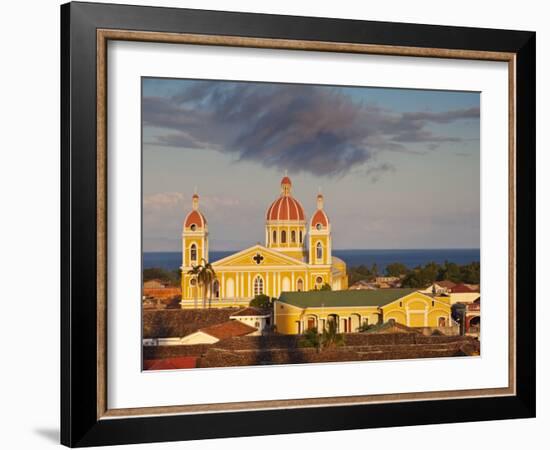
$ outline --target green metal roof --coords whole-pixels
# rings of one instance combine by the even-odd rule
[[[282,293],[279,299],[282,302],[302,308],[349,306],[382,306],[392,302],[413,292],[417,291],[417,289],[404,288],[396,289],[360,290],[326,291],[292,292],[286,292]]]

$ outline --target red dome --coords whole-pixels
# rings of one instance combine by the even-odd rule
[[[305,221],[305,214],[302,205],[297,200],[290,196],[282,196],[274,201],[267,211],[267,215],[266,217],[268,221],[285,220]]]
[[[318,209],[313,216],[311,220],[311,226],[315,228],[317,227],[317,224],[321,224],[324,228],[328,227],[329,222],[328,217],[324,211],[325,210]]]
[[[197,210],[192,210],[187,216],[184,222],[184,227],[188,228],[192,226],[191,225],[195,224],[198,228],[204,228],[204,227],[207,223],[206,219],[202,213],[201,213]]]

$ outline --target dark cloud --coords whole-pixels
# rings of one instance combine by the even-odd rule
[[[356,101],[338,89],[318,86],[198,81],[177,95],[170,97],[143,97],[143,118],[145,126],[162,128],[151,143],[167,146],[214,150],[231,153],[240,160],[253,161],[263,165],[293,172],[305,171],[317,175],[343,175],[353,168],[367,163],[378,150],[406,151],[407,145],[421,143],[433,147],[445,142],[458,142],[459,138],[436,135],[426,127],[431,123],[449,123],[456,120],[480,117],[478,108],[440,112],[424,112],[400,113]]]

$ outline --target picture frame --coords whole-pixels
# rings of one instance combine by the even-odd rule
[[[292,433],[535,417],[535,113],[535,32],[365,21],[72,2],[61,6],[61,205],[61,443],[73,447]],[[341,398],[297,399],[250,403],[195,406],[180,405],[120,410],[110,409],[107,403],[107,207],[107,56],[107,42],[127,41],[275,49],[434,58],[503,61],[508,64],[509,76],[509,236],[509,386],[502,388],[457,392],[433,392]]]

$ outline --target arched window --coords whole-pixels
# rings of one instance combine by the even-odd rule
[[[196,262],[197,260],[197,248],[196,244],[192,244],[190,248],[190,258],[191,262]]]
[[[303,242],[303,235],[301,230],[300,229],[299,236],[299,243],[302,244]]]
[[[319,241],[316,245],[316,259],[321,260],[322,260],[323,256],[323,248],[321,243]]]
[[[218,280],[214,280],[212,287],[213,296],[216,298],[219,298],[220,296],[220,285]]]
[[[262,277],[258,275],[254,280],[254,296],[261,295],[264,293],[263,284],[263,279]]]
[[[300,277],[297,281],[297,291],[303,291],[303,281]]]
[[[291,241],[292,243],[296,243],[296,234],[295,230],[292,230],[291,233]]]
[[[195,231],[196,229],[196,224],[191,224],[190,229],[192,230],[190,231]]]
[[[276,230],[273,230],[272,237],[272,239],[273,243],[277,243],[277,234]]]
[[[282,231],[281,232],[281,243],[286,243],[286,231],[284,230]]]
[[[316,227],[317,230],[321,230],[322,229],[322,225],[321,223],[317,223],[315,227]]]

